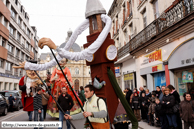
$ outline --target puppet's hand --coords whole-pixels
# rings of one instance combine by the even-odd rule
[[[24,69],[24,68],[26,61],[23,62],[18,64],[21,66],[13,66],[12,68],[20,69],[18,68]]]
[[[49,38],[41,38],[38,43],[39,48],[43,49],[43,48],[46,44],[49,48],[53,49],[56,49],[57,47],[53,41]]]
[[[42,85],[43,84],[41,80],[37,80],[36,83],[38,85]]]

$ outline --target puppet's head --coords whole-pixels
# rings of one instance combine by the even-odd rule
[[[28,77],[32,79],[34,79],[38,78],[38,77],[35,72],[36,71],[30,70],[26,70],[26,77]],[[37,61],[31,60],[27,61],[33,63],[37,64]],[[37,72],[38,72],[38,71],[37,70]]]
[[[64,67],[67,63],[68,61],[68,59],[64,58],[59,62],[60,66]]]

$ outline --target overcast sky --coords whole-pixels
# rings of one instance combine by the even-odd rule
[[[46,37],[51,38],[55,43],[55,44],[59,45],[64,42],[67,36],[67,31],[71,28],[72,32],[76,29],[78,25],[84,21],[85,17],[86,0],[21,0],[21,4],[24,5],[25,11],[29,14],[30,18],[30,22],[29,20],[31,26],[36,26],[37,28],[37,34],[39,38]],[[81,46],[86,43],[86,37],[89,33],[89,29],[88,29],[81,34],[76,41],[76,43],[77,43]],[[101,0],[101,2],[106,10],[108,12],[112,4],[113,0]],[[39,49],[39,53],[41,53],[50,52],[48,48],[49,47],[44,47],[44,49]]]

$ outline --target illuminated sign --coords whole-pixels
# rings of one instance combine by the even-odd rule
[[[162,61],[162,50],[161,49],[159,50],[154,52],[150,54],[145,56],[146,57],[149,59],[149,63],[156,61]]]

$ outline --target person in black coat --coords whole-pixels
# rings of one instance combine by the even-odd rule
[[[176,122],[177,118],[176,113],[173,112],[173,107],[175,104],[175,100],[174,96],[170,94],[170,90],[169,88],[165,88],[164,93],[164,95],[162,101],[162,107],[165,111],[165,113],[167,117],[169,123],[169,127],[172,128],[178,129],[177,120]]]
[[[132,99],[132,108],[137,119],[139,122],[141,120],[140,111],[140,99],[137,92],[135,93],[134,94],[134,95]]]
[[[147,101],[147,105],[146,103],[147,107],[149,107],[150,103],[150,101],[149,101],[151,97],[151,92],[150,94],[149,89],[146,89],[145,92],[146,92],[146,96],[145,96]],[[149,124],[150,121],[148,113],[148,109],[146,113],[147,115],[147,121]]]
[[[126,96],[125,97],[128,103],[130,104],[130,99],[132,92],[129,88],[127,88],[125,89],[126,93]]]
[[[13,102],[15,102],[15,100],[13,96],[12,95],[11,93],[9,97],[10,98],[8,98],[10,106],[10,111],[13,112]]]
[[[66,87],[63,87],[62,90],[62,94],[59,96],[58,101],[59,104],[65,113],[66,114],[70,115],[70,111],[73,106],[74,105],[73,100],[71,96],[71,95],[68,94],[67,91]],[[63,128],[63,123],[64,115],[62,111],[60,109],[59,112],[59,121],[63,122],[62,123],[62,128],[58,128],[61,129]],[[70,123],[68,122],[70,121],[66,121],[67,129],[70,129],[71,127]],[[58,108],[59,108],[59,107],[57,104]]]
[[[140,98],[141,106],[141,110],[142,120],[147,121],[147,117],[148,107],[148,103],[147,99],[144,92],[143,94],[142,92],[142,97]]]
[[[159,86],[157,86],[156,89],[155,93],[156,91],[156,97],[159,98],[161,93],[162,93],[162,92]]]
[[[179,94],[172,85],[168,85],[168,87],[170,90],[170,94],[172,94],[173,95],[175,99],[175,103],[178,104],[180,104],[181,100],[180,102],[180,95]],[[176,113],[177,117],[178,128],[181,129],[182,129],[182,121],[180,115],[180,113],[178,112]]]

